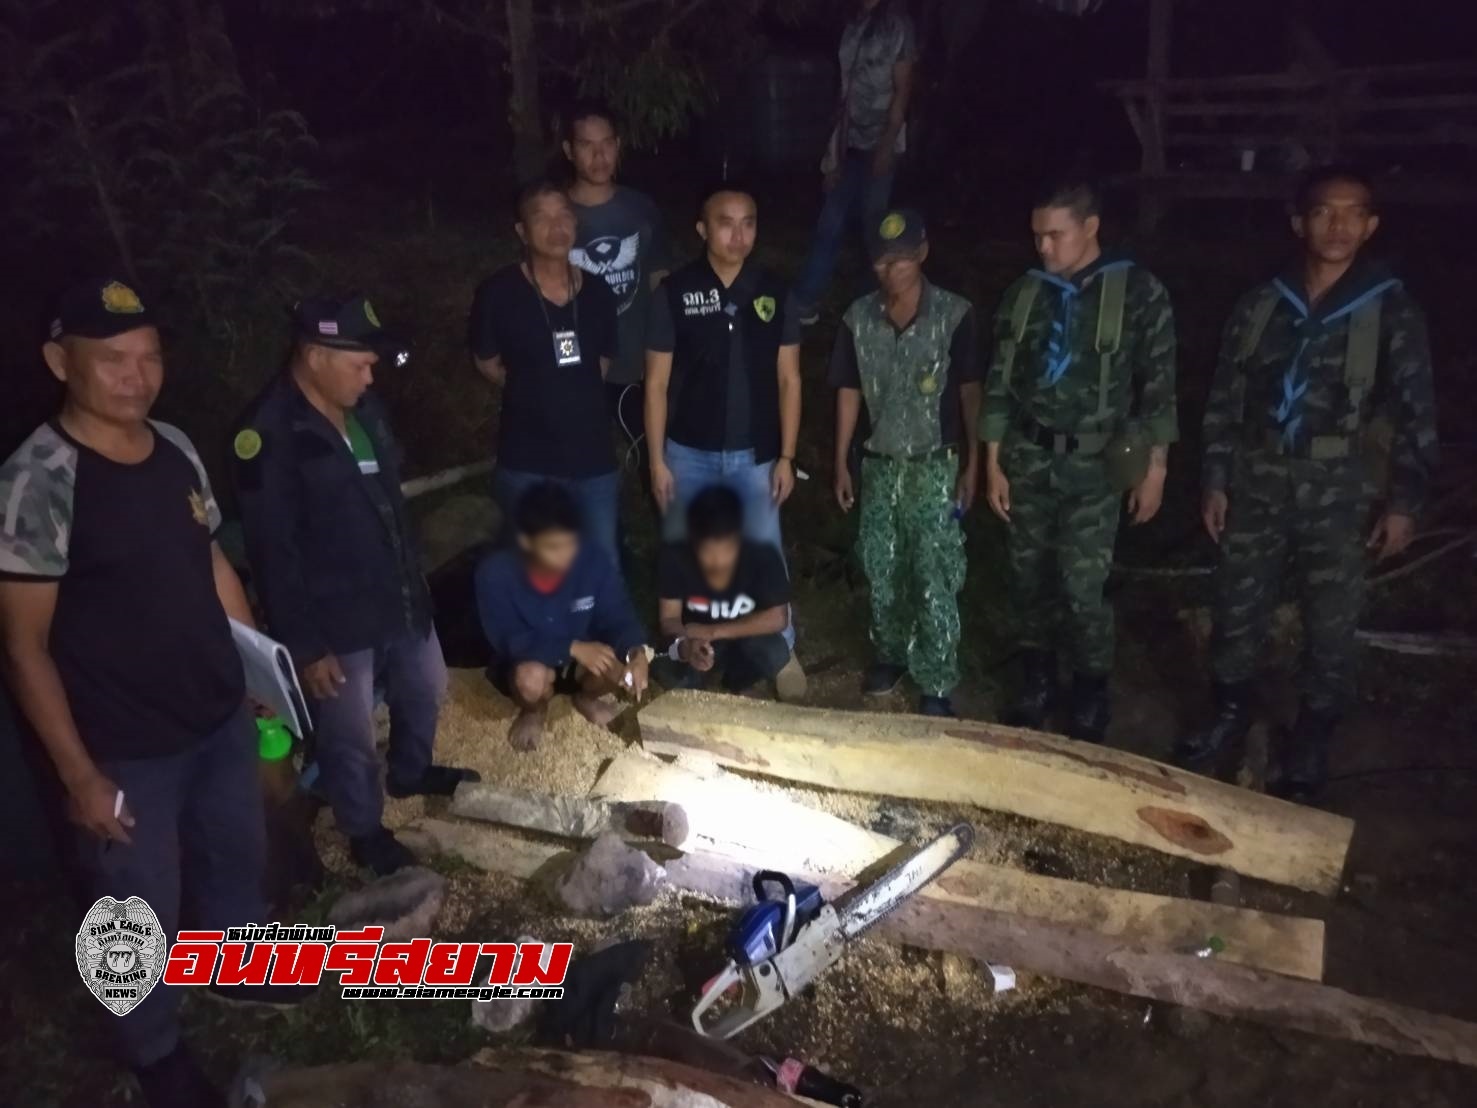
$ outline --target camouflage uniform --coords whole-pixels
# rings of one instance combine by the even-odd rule
[[[925,283],[916,320],[900,333],[890,321],[880,292],[856,300],[845,314],[832,369],[832,384],[860,389],[873,425],[862,464],[858,553],[871,590],[871,638],[880,660],[906,667],[925,696],[946,696],[959,681],[957,654],[960,630],[957,596],[964,583],[966,568],[963,531],[954,514],[954,494],[959,471],[958,444],[963,434],[959,387],[978,380],[973,311],[967,299]]]
[[[1026,650],[1049,651],[1064,616],[1075,670],[1081,674],[1107,675],[1113,660],[1113,613],[1103,594],[1118,524],[1121,494],[1111,487],[1100,455],[1108,437],[1125,427],[1139,429],[1150,444],[1165,445],[1178,439],[1175,391],[1175,331],[1166,289],[1151,273],[1129,262],[1104,258],[1068,282],[1034,271],[1007,289],[996,322],[996,354],[984,396],[981,439],[1000,443],[1000,465],[1010,483],[1009,557],[1019,616],[1018,642]],[[1105,270],[1127,267],[1121,334],[1115,352],[1099,354],[1098,335]],[[1018,299],[1030,281],[1042,282],[1017,342],[1013,317]]]
[[[1229,506],[1218,574],[1212,664],[1217,681],[1229,686],[1255,675],[1269,622],[1289,560],[1303,617],[1305,644],[1299,684],[1307,707],[1317,713],[1338,713],[1352,698],[1355,680],[1355,632],[1362,609],[1366,563],[1364,541],[1378,487],[1367,432],[1375,415],[1387,415],[1391,424],[1388,511],[1416,516],[1424,500],[1436,457],[1434,393],[1426,328],[1422,312],[1399,284],[1376,266],[1355,266],[1310,313],[1297,277],[1280,278],[1243,296],[1228,322],[1204,419],[1204,489],[1228,493]],[[1374,388],[1352,398],[1345,370],[1361,305],[1378,303]]]

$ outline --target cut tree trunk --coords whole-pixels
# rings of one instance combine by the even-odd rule
[[[1331,895],[1337,890],[1354,824],[1349,819],[1314,809],[1290,804],[1120,751],[1042,733],[977,722],[804,708],[714,694],[681,691],[665,694],[639,713],[643,746],[660,754],[701,753],[730,768],[835,789],[978,806],[1077,828],[1263,879]]]
[[[1081,927],[1029,918],[985,907],[918,896],[907,901],[877,923],[874,934],[900,943],[1005,964],[1021,970],[1258,1023],[1368,1044],[1397,1052],[1477,1066],[1477,1025],[1384,1001],[1359,997],[1343,990],[1210,958],[1153,950]],[[569,853],[556,846],[528,842],[492,828],[426,818],[403,836],[412,848],[450,854],[487,871],[523,878],[531,878]],[[689,854],[663,863],[674,887],[730,903],[750,904],[755,866],[709,854]],[[817,885],[832,901],[852,887],[853,882],[831,875],[797,872],[790,876]]]
[[[456,790],[450,809],[453,815],[579,839],[594,839],[606,830],[613,830],[625,837],[660,840],[679,848],[689,837],[688,817],[679,805],[656,799],[639,803],[626,803],[622,797],[610,802],[590,798],[503,790],[479,783],[462,783]]]
[[[966,905],[980,905],[1026,917],[1093,928],[1103,934],[1163,950],[1198,949],[1211,936],[1219,936],[1227,947],[1223,959],[1319,981],[1323,970],[1324,925],[1322,921],[1086,884],[963,859],[923,890],[924,897]],[[592,788],[592,796],[633,803],[660,797],[689,812],[689,836],[668,844],[687,852],[715,854],[762,868],[810,870],[855,877],[894,857],[901,844],[895,839],[876,833],[720,770],[706,777],[631,750],[616,756]]]

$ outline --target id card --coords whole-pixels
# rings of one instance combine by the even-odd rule
[[[556,357],[556,364],[561,367],[576,365],[580,364],[582,360],[577,332],[573,330],[556,331],[553,336],[554,349]]]

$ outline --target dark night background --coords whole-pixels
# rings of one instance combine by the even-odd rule
[[[288,305],[310,292],[362,290],[414,351],[408,369],[378,373],[412,477],[487,458],[498,397],[471,369],[465,317],[476,282],[512,257],[514,185],[540,162],[559,169],[553,131],[560,107],[579,94],[609,98],[629,122],[622,180],[656,196],[681,247],[694,252],[693,193],[724,167],[755,184],[761,207],[760,255],[787,276],[799,270],[820,202],[819,160],[834,96],[836,39],[851,0],[533,0],[537,114],[515,108],[505,0],[0,0],[0,458],[55,409],[60,394],[39,357],[52,296],[76,276],[103,271],[131,278],[165,318],[166,381],[157,412],[195,440],[230,513],[226,429],[285,358]],[[922,207],[931,224],[930,276],[992,313],[1005,286],[1033,261],[1026,201],[1039,175],[1071,164],[1111,179],[1138,169],[1141,150],[1121,105],[1099,82],[1145,76],[1149,0],[1108,0],[1078,18],[1042,0],[910,0],[924,50],[907,157],[894,199]],[[1257,893],[1256,905],[1329,919],[1328,980],[1355,991],[1477,1020],[1477,957],[1470,942],[1477,834],[1470,660],[1381,654],[1362,673],[1365,724],[1348,741],[1335,809],[1360,820],[1350,886],[1334,903]],[[1219,1021],[1198,1035],[1149,1031],[1142,1005],[1080,988],[987,1041],[978,1066],[892,1034],[837,1061],[893,1104],[1473,1105],[1473,1071]],[[1180,443],[1160,517],[1121,535],[1118,562],[1155,571],[1209,566],[1215,551],[1198,527],[1197,429],[1220,328],[1236,296],[1284,260],[1291,245],[1274,165],[1266,196],[1179,202],[1146,234],[1133,188],[1113,188],[1105,226],[1163,279],[1173,297],[1180,342]],[[1477,381],[1469,328],[1477,279],[1469,190],[1477,172],[1477,69],[1455,88],[1472,103],[1416,121],[1442,139],[1364,150],[1368,170],[1394,186],[1437,180],[1455,203],[1387,202],[1374,251],[1392,260],[1431,319],[1443,448],[1436,533],[1472,527],[1477,418],[1466,401]],[[132,1087],[106,1064],[70,960],[74,919],[37,828],[32,785],[19,767],[0,788],[0,892],[22,907],[0,973],[0,1105],[123,1105]],[[1171,77],[1201,77],[1471,60],[1477,20],[1469,0],[1177,0],[1170,49]],[[854,526],[830,500],[832,398],[823,376],[838,313],[870,278],[853,243],[801,353],[806,402],[798,463],[811,474],[785,512],[802,657],[823,686],[853,690],[867,651],[860,580],[845,569]],[[484,1043],[458,1005],[406,1012],[316,1003],[309,1015],[279,1025],[186,1009],[213,1073],[228,1078],[243,1051],[271,1052],[304,1064],[359,1058],[456,1062]],[[1206,578],[1114,578],[1121,644],[1115,683],[1125,747],[1162,758],[1177,725],[1204,713],[1208,678],[1179,617],[1208,601]],[[960,711],[989,719],[1010,655],[1001,528],[978,507],[971,517]],[[1388,631],[1477,634],[1477,563],[1463,550],[1374,593],[1364,626]],[[466,549],[487,536],[458,534],[433,578],[451,664],[481,665],[467,615]],[[628,478],[625,508],[638,558],[655,555],[648,513]],[[1237,151],[1208,148],[1169,167],[1231,171]],[[427,516],[486,489],[471,484],[418,503]],[[1040,872],[1103,879],[1048,858]],[[19,766],[8,735],[0,757]]]

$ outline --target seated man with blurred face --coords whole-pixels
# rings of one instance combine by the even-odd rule
[[[662,552],[658,574],[661,633],[672,638],[668,653],[674,687],[700,688],[705,675],[716,668],[723,670],[724,684],[729,691],[741,691],[761,680],[773,680],[780,700],[794,703],[806,694],[806,677],[783,635],[789,623],[790,584],[783,561],[774,547],[743,539],[743,507],[737,494],[724,486],[712,486],[699,493],[690,504],[687,517],[687,543],[670,545]]]
[[[256,398],[233,440],[233,459],[248,556],[270,633],[290,649],[311,706],[323,785],[356,862],[381,875],[413,863],[414,858],[382,823],[383,804],[374,720],[377,684],[382,686],[391,717],[386,790],[393,796],[448,795],[475,772],[431,764],[446,672],[417,546],[400,486],[400,453],[382,406],[370,388],[376,367],[400,360],[380,354],[400,351],[382,330],[369,300],[306,300],[296,308],[296,342],[289,366]]]
[[[494,656],[488,673],[498,688],[521,709],[509,732],[509,742],[517,750],[533,750],[539,744],[550,701],[558,693],[571,695],[574,708],[593,724],[608,726],[618,711],[607,695],[625,687],[638,700],[648,685],[648,664],[645,633],[637,620],[616,566],[598,549],[582,541],[580,513],[570,492],[555,482],[543,482],[524,491],[516,506],[514,518],[518,547],[491,554],[476,570],[475,589],[481,623]]]
[[[255,729],[246,708],[244,677],[226,617],[253,623],[242,585],[214,538],[222,519],[199,455],[183,431],[147,418],[161,387],[164,367],[154,318],[132,287],[105,279],[78,285],[64,295],[42,354],[66,390],[60,415],[40,426],[0,468],[0,668],[53,767],[74,829],[68,851],[85,899],[141,897],[172,941],[181,925],[214,930],[266,921],[261,889],[265,842]],[[193,1108],[226,1103],[180,1044],[179,989],[156,986],[120,1018],[105,1016],[123,1062],[133,1068],[150,1108]],[[265,1002],[285,999],[279,989],[246,989]]]

